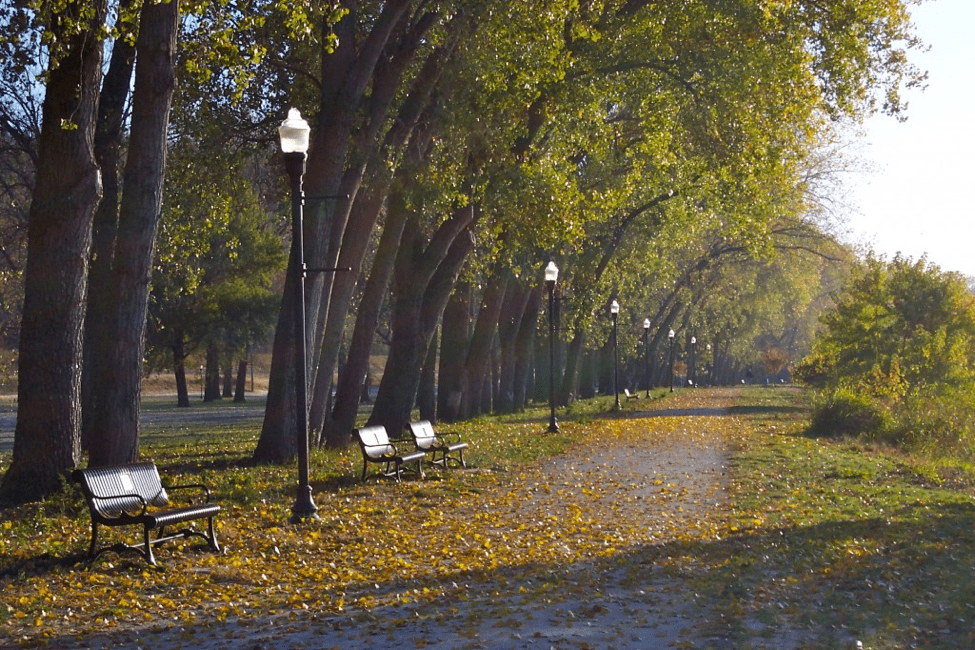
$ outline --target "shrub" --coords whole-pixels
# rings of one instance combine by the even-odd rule
[[[891,429],[890,419],[886,411],[880,403],[867,397],[845,389],[838,389],[814,409],[810,431],[812,435],[835,438],[844,437],[880,437],[886,435]]]

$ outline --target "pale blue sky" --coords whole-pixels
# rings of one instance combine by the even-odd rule
[[[849,183],[860,214],[851,214],[849,223],[856,240],[871,243],[876,251],[890,257],[899,252],[916,259],[926,252],[929,260],[947,271],[957,271],[975,277],[975,229],[971,187],[975,186],[975,46],[971,31],[975,24],[975,0],[930,0],[912,10],[917,32],[931,50],[914,56],[918,66],[929,71],[928,89],[908,94],[908,120],[904,124],[882,115],[869,119],[862,155],[874,165],[876,172],[857,176]]]

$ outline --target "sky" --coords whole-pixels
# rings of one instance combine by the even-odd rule
[[[917,33],[931,50],[913,53],[912,60],[930,74],[926,91],[909,91],[903,96],[909,103],[906,122],[900,123],[893,118],[880,115],[868,119],[861,155],[873,168],[871,173],[858,174],[848,182],[855,213],[848,215],[852,240],[872,245],[874,250],[890,259],[897,253],[916,259],[927,253],[927,259],[945,271],[957,271],[975,278],[975,210],[971,201],[975,184],[975,41],[970,34],[975,21],[975,0],[931,0],[911,9]]]

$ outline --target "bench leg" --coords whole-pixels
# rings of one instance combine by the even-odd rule
[[[220,547],[216,539],[213,518],[212,516],[208,518],[209,542],[209,546],[212,550],[216,552],[220,552]]]
[[[97,528],[97,523],[93,519],[92,524],[92,528],[91,541],[88,556],[89,560],[93,560],[96,556]]]
[[[150,538],[151,530],[149,526],[144,526],[144,531],[143,535],[144,539],[144,550],[143,554],[149,565],[156,566],[156,561],[152,549],[152,544]]]

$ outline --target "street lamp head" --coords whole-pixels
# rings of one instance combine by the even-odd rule
[[[288,114],[288,118],[280,125],[278,130],[282,152],[286,154],[293,153],[304,153],[308,152],[309,142],[310,128],[307,122],[302,118],[298,109],[291,108]]]
[[[619,303],[615,300],[613,300],[610,306],[610,310],[611,314],[615,315],[619,313],[620,307]]]
[[[709,351],[711,350],[711,344],[707,344],[706,346],[706,350]]]
[[[651,322],[648,318],[643,321],[643,326],[644,330],[649,330],[651,325]]]
[[[668,338],[672,340],[674,339],[675,335],[675,333],[673,329],[670,329],[668,333]]]
[[[557,266],[555,265],[554,261],[550,261],[544,270],[544,276],[546,281],[554,284],[557,280],[559,271]]]
[[[696,344],[696,338],[697,337],[693,336],[691,338],[691,344]]]

